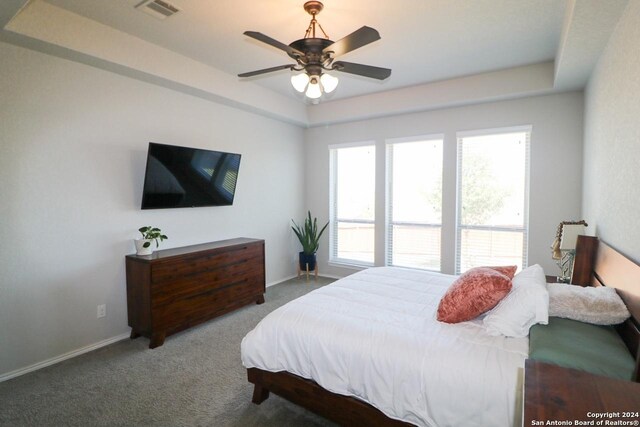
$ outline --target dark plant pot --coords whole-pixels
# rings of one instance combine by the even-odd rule
[[[307,263],[308,265],[308,270],[310,271],[314,271],[316,267],[316,253],[310,254],[308,255],[303,252],[299,252],[299,262],[300,270],[302,271],[306,271],[307,269]]]

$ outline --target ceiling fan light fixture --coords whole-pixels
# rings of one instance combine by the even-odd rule
[[[325,93],[329,93],[333,92],[336,88],[340,80],[336,77],[326,73],[325,73],[321,76],[320,80]]]
[[[307,87],[309,83],[309,76],[305,73],[299,73],[301,74],[293,75],[291,78],[291,83],[295,90],[301,93],[303,93]]]
[[[322,92],[318,78],[314,75],[310,80],[307,90],[305,94],[308,98],[315,99],[319,98],[322,96]]]

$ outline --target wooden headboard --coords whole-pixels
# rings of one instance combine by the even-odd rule
[[[615,288],[631,313],[631,318],[622,324],[617,326],[618,331],[627,346],[636,359],[636,370],[634,377],[636,382],[640,382],[640,266],[607,244],[596,237],[586,236],[578,236],[574,268],[571,283],[584,286],[606,286]]]

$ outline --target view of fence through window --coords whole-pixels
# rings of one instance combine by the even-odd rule
[[[435,270],[440,272],[441,266],[442,181],[443,149],[442,137],[432,139],[403,142],[390,142],[387,146],[387,208],[386,229],[387,233],[386,264],[390,265]]]
[[[361,264],[374,264],[375,206],[375,146],[371,145],[331,149],[331,177],[332,181],[331,202],[330,259],[334,261]]]
[[[456,273],[463,272],[472,267],[483,265],[517,265],[520,270],[526,265],[528,186],[528,158],[530,130],[524,129],[507,133],[498,133],[487,135],[466,135],[458,138],[458,212],[457,235]]]

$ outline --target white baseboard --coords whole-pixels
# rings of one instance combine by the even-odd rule
[[[26,367],[22,368],[0,375],[0,382],[8,380],[37,370],[63,361],[111,344],[130,337],[130,332],[113,337],[98,342],[63,354],[31,365]]]
[[[0,374],[0,382],[2,382],[37,370],[63,361],[111,344],[124,339],[129,338],[130,334],[126,333],[113,337],[98,342],[63,354],[34,364],[29,366],[12,371],[4,374]],[[297,274],[295,274],[266,284],[266,288],[292,279],[297,278]],[[338,279],[341,277],[326,275],[321,276]]]
[[[282,279],[277,280],[266,284],[266,287],[269,287],[286,281],[289,280],[293,279],[297,277],[298,276],[294,274],[294,275],[289,276]]]

